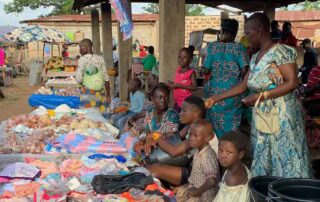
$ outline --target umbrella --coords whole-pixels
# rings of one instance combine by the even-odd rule
[[[4,34],[5,34],[16,29],[18,27],[10,26],[0,26],[0,43],[4,43],[10,41],[4,38]]]
[[[20,28],[18,28],[4,35],[5,38],[11,41],[18,41],[26,43],[29,42],[37,41],[54,42],[68,42],[69,40],[65,34],[52,28],[44,27],[46,26],[35,25],[31,25],[31,26]]]

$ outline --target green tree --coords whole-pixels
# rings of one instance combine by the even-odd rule
[[[48,15],[56,15],[67,14],[76,13],[76,12],[72,10],[73,0],[12,0],[14,1],[5,4],[4,9],[6,13],[19,13],[23,12],[25,8],[35,9],[42,8],[51,8],[53,9],[51,13]]]
[[[204,6],[199,5],[195,4],[186,4],[185,8],[186,16],[201,16],[205,15],[203,11],[206,7]],[[155,14],[159,14],[159,4],[154,3],[150,3],[145,7],[143,7],[143,10],[147,13]]]
[[[142,7],[143,10],[148,13],[153,14],[159,14],[159,4],[153,3],[149,3],[146,7]]]
[[[313,10],[320,10],[320,1],[318,0],[319,1],[314,1],[312,2],[308,0],[305,1],[297,4],[296,4],[290,9],[287,7],[282,7],[279,9],[283,11],[296,10],[308,11]]]
[[[301,7],[301,10],[305,11],[316,10],[320,10],[320,1],[311,2],[307,0],[308,1],[305,1],[301,3],[300,3],[296,5]]]

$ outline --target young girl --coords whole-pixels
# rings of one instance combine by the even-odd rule
[[[175,102],[175,106],[174,109],[179,112],[181,111],[181,107],[184,100],[191,95],[191,91],[193,91],[197,90],[196,78],[196,74],[192,68],[190,68],[190,64],[192,60],[193,53],[191,52],[189,48],[182,48],[179,52],[178,60],[179,64],[179,66],[176,71],[174,82],[168,81],[168,85],[173,89],[173,93]]]
[[[239,202],[237,201],[245,202],[250,201],[250,194],[248,182],[250,180],[251,176],[250,172],[246,166],[242,163],[246,150],[247,141],[248,141],[242,133],[233,131],[225,134],[222,137],[219,141],[218,159],[221,166],[227,169],[225,173],[219,186],[220,186],[219,192],[213,202],[226,202],[224,201],[233,202]]]

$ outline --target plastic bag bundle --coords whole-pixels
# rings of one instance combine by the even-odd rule
[[[154,182],[153,178],[142,173],[133,173],[125,176],[113,175],[98,175],[93,178],[92,183],[93,189],[96,193],[97,194],[119,194],[125,192],[126,192],[132,188],[143,190],[145,189],[147,185],[151,184],[155,183]]]

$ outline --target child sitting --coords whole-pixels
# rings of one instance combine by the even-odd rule
[[[131,103],[129,111],[127,112],[122,113],[113,115],[111,118],[114,125],[116,127],[120,130],[122,130],[128,118],[129,118],[142,111],[145,101],[145,97],[144,93],[140,90],[141,86],[141,82],[140,80],[136,78],[137,79],[130,80],[128,89],[130,93],[130,103]]]
[[[233,202],[239,202],[237,201],[246,202],[250,202],[248,181],[250,180],[251,176],[250,172],[246,166],[242,163],[246,150],[246,146],[248,141],[245,136],[241,133],[232,131],[225,134],[222,137],[219,141],[219,145],[218,158],[221,166],[227,169],[224,175],[220,184],[220,188],[216,198],[212,201],[217,202],[226,202],[224,201]]]
[[[181,201],[209,202],[215,197],[218,191],[219,171],[219,167],[216,155],[215,153],[209,144],[209,142],[213,133],[212,125],[208,121],[201,119],[191,125],[190,130],[190,146],[193,148],[197,148],[197,152],[193,158],[191,174],[188,180],[189,184],[186,185],[179,189],[177,195],[180,196]]]
[[[184,100],[186,98],[191,95],[191,91],[193,91],[197,90],[196,75],[194,71],[190,66],[192,60],[193,54],[190,50],[189,48],[182,48],[179,52],[178,60],[179,64],[179,66],[176,71],[174,82],[168,81],[168,85],[173,89],[173,93],[175,102],[175,106],[174,109],[179,112],[181,111],[181,107]]]
[[[205,117],[206,111],[204,101],[200,97],[194,96],[190,96],[184,100],[180,114],[179,113],[181,123],[187,125],[178,133],[184,141],[182,143],[175,145],[172,144],[164,137],[159,138],[156,142],[159,148],[166,152],[169,156],[173,158],[185,154],[187,154],[189,158],[189,162],[186,167],[181,167],[169,165],[162,163],[155,163],[148,167],[149,171],[156,177],[169,183],[176,186],[186,184],[190,175],[193,152],[189,139],[188,135],[190,132],[190,125],[195,122]],[[218,140],[212,131],[209,143],[213,150],[217,153],[218,147]]]

